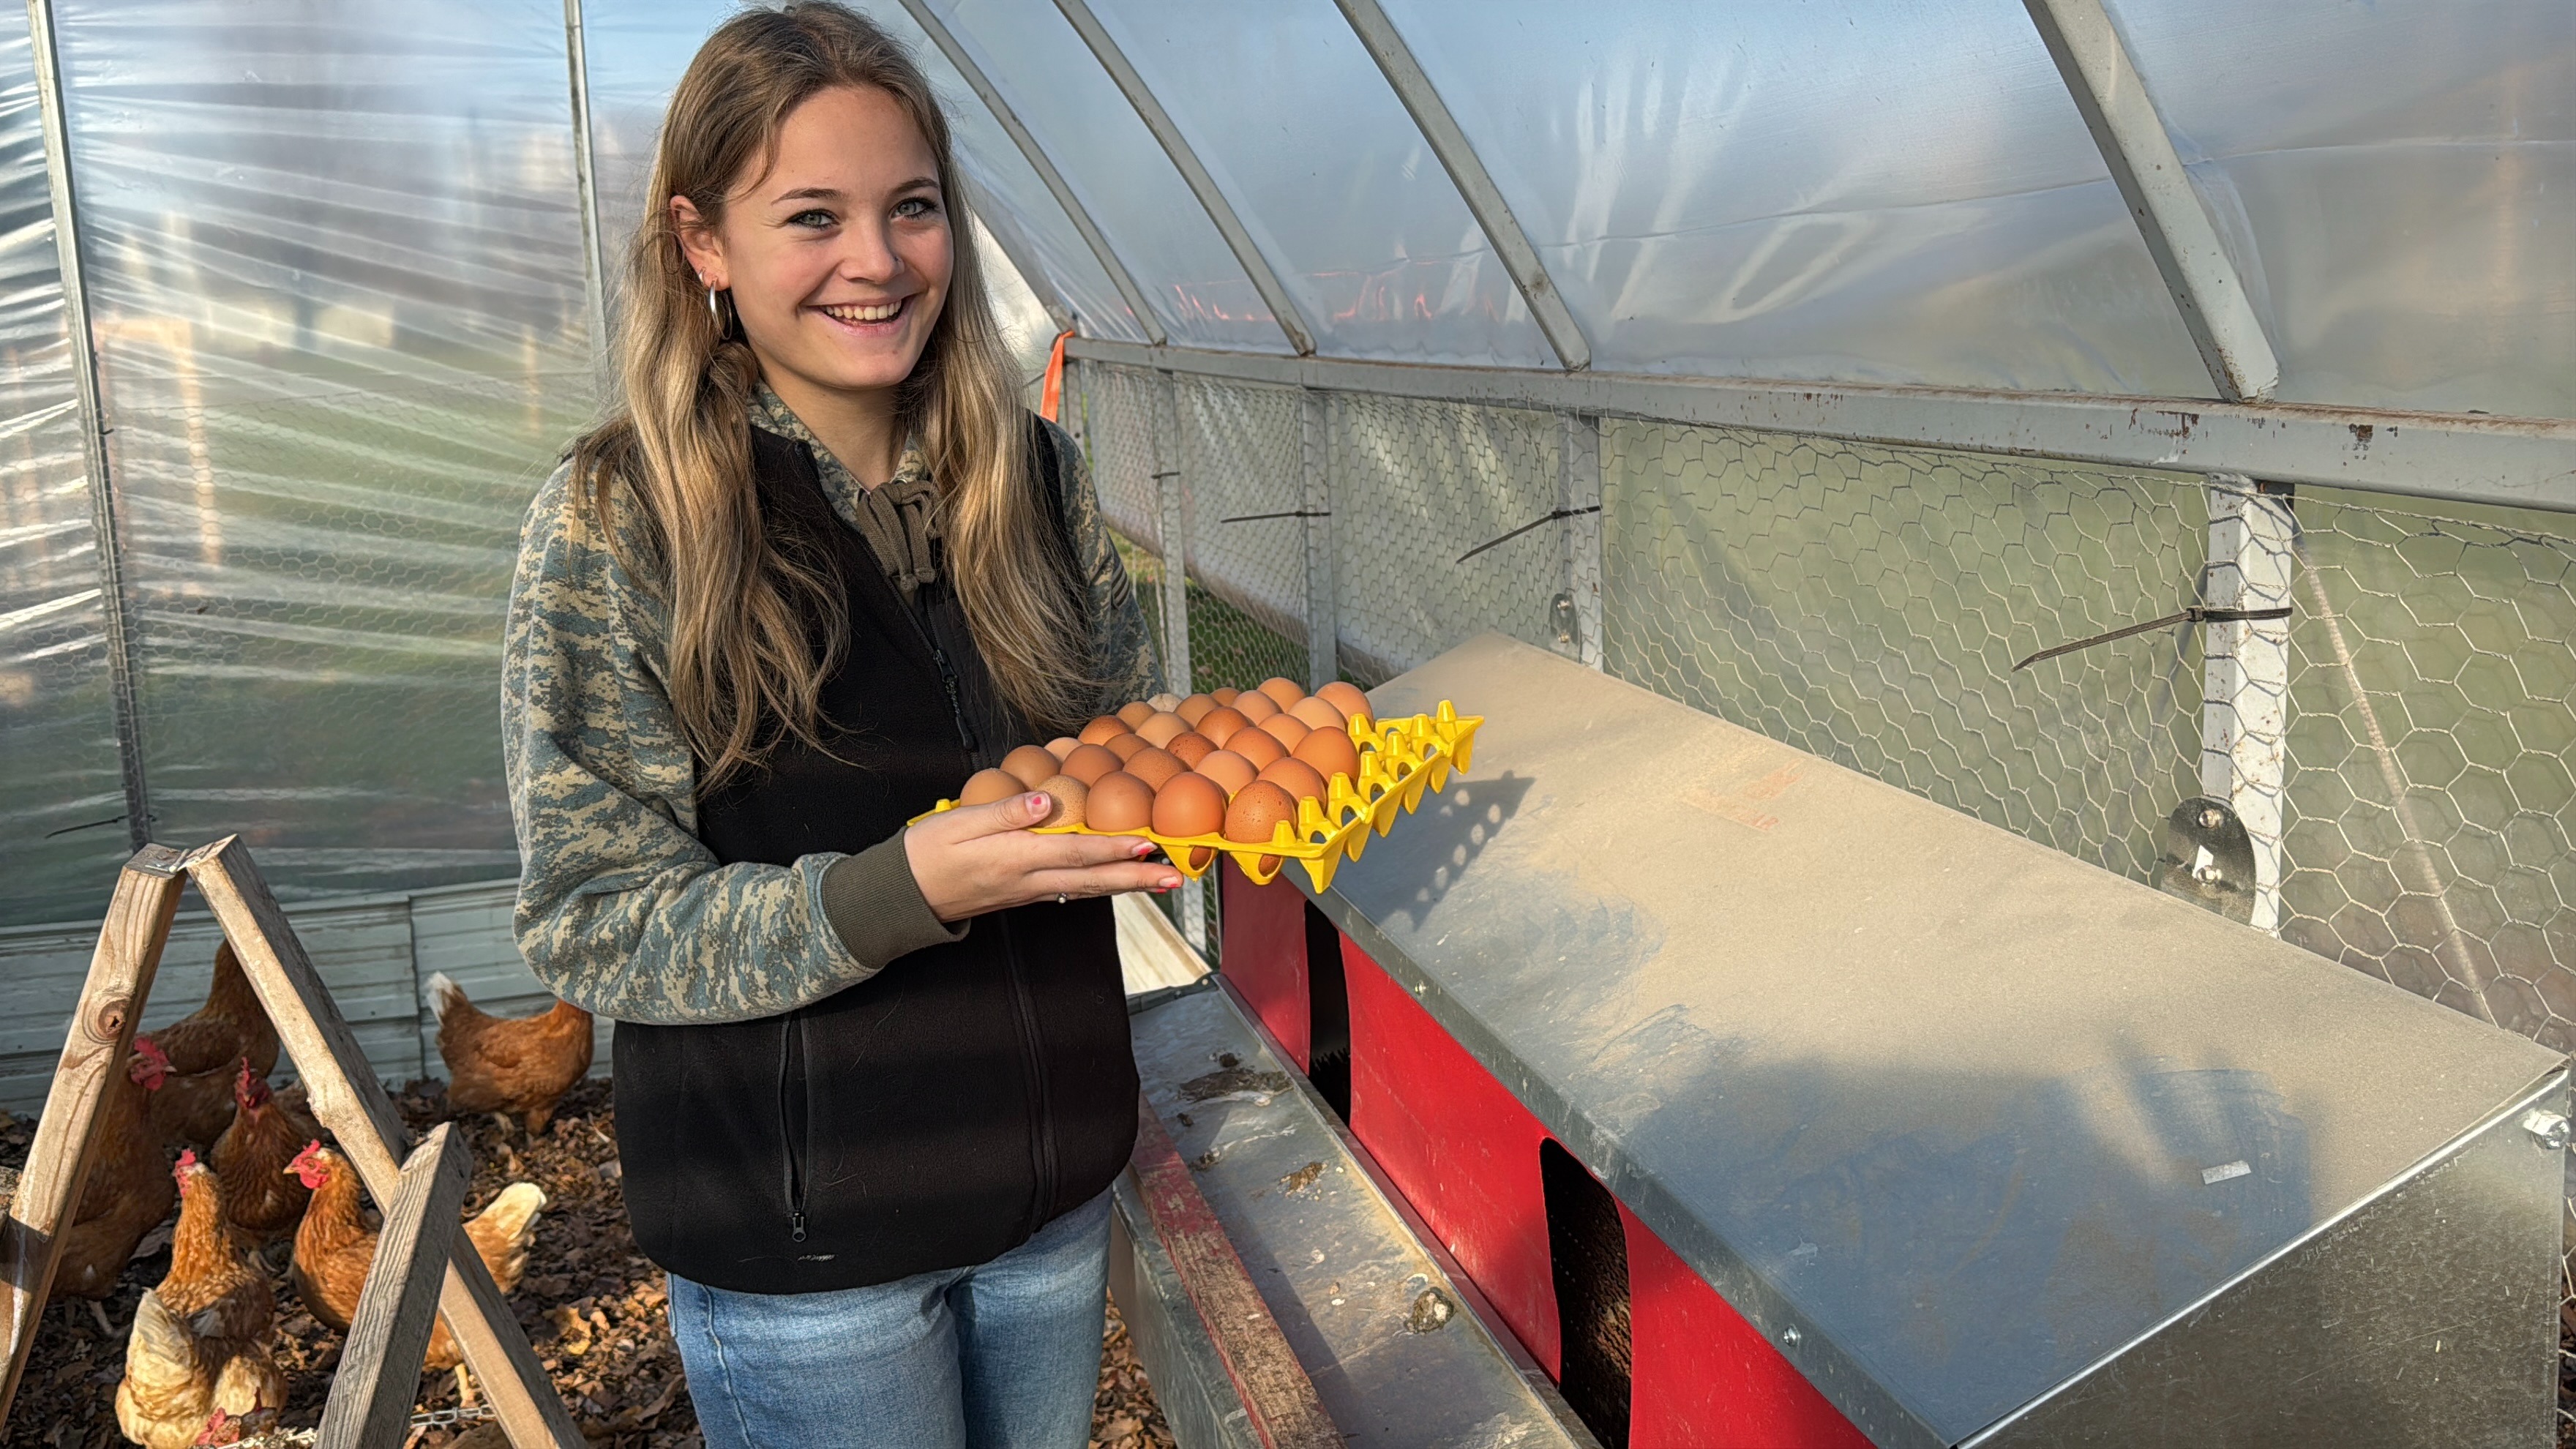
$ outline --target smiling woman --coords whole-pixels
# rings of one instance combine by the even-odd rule
[[[868,21],[834,4],[740,13],[710,37],[674,94],[628,271],[623,410],[580,442],[531,508],[505,637],[504,738],[524,866],[515,921],[522,954],[557,994],[612,1020],[626,1201],[639,1246],[671,1274],[671,1321],[710,1445],[1080,1443],[1099,1363],[1110,1183],[1135,1133],[1136,1084],[1108,894],[1180,883],[1137,838],[1031,835],[1053,806],[1030,792],[905,823],[1022,744],[1158,687],[1133,594],[1070,440],[1022,410],[980,274],[943,115],[912,60]]]

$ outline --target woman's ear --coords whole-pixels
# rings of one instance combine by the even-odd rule
[[[718,291],[729,290],[730,282],[720,240],[714,228],[708,224],[692,201],[684,195],[674,195],[669,202],[672,224],[687,259],[703,285]]]

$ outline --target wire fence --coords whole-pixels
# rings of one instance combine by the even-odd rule
[[[1611,673],[2135,879],[2157,880],[2171,814],[2205,787],[2206,627],[2180,622],[2015,670],[2026,655],[2212,602],[2213,482],[2195,476],[1622,419],[1599,421],[1601,664]],[[2576,521],[2556,515],[2306,489],[2296,499],[2278,884],[2282,938],[2565,1051],[2576,1041],[2576,588]],[[1462,556],[1562,506],[1571,432],[1554,414],[1373,395],[1322,394],[1083,363],[1073,387],[1086,447],[1160,630],[1166,518],[1185,531],[1190,688],[1248,685],[1305,658],[1308,628],[1329,630],[1337,672],[1371,685],[1488,628],[1567,653],[1568,524],[1553,524]],[[1314,534],[1281,517],[1320,497],[1329,507],[1321,569]]]

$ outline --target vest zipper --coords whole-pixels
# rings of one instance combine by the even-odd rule
[[[1037,1176],[1032,1233],[1050,1220],[1057,1177],[1057,1156],[1051,1114],[1051,1095],[1043,1054],[1038,1045],[1036,1009],[1027,987],[1008,914],[998,912],[992,919],[1002,927],[1006,959],[1023,1050],[1023,1063],[1030,1083],[1037,1152]]]
[[[778,1104],[782,1152],[783,1194],[788,1207],[792,1241],[799,1243],[806,1241],[806,1189],[801,1167],[802,1145],[797,1139],[792,1108],[792,1088],[802,1063],[802,1014],[799,1010],[783,1016],[778,1085]]]
[[[1023,1063],[1027,1076],[1037,1150],[1036,1174],[1031,1232],[1044,1225],[1051,1213],[1057,1168],[1049,1086],[1038,1040],[1036,1011],[1022,968],[1007,913],[995,913],[990,919],[1001,930]],[[970,770],[977,747],[976,738],[965,717],[954,671],[935,637],[910,607],[901,610],[912,622],[938,668]]]

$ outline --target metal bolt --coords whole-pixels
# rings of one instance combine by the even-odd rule
[[[2544,1110],[2533,1110],[2522,1118],[2521,1125],[2544,1150],[2554,1152],[2563,1150],[2569,1145],[2571,1133],[2570,1119],[2565,1115]]]
[[[2204,829],[2216,831],[2224,822],[2225,816],[2223,812],[2213,807],[2203,809],[2199,816],[2200,823]]]
[[[1803,1336],[1797,1328],[1791,1327],[1783,1329],[1780,1336],[1784,1345],[1792,1349],[1797,1348],[1802,1341]]]

